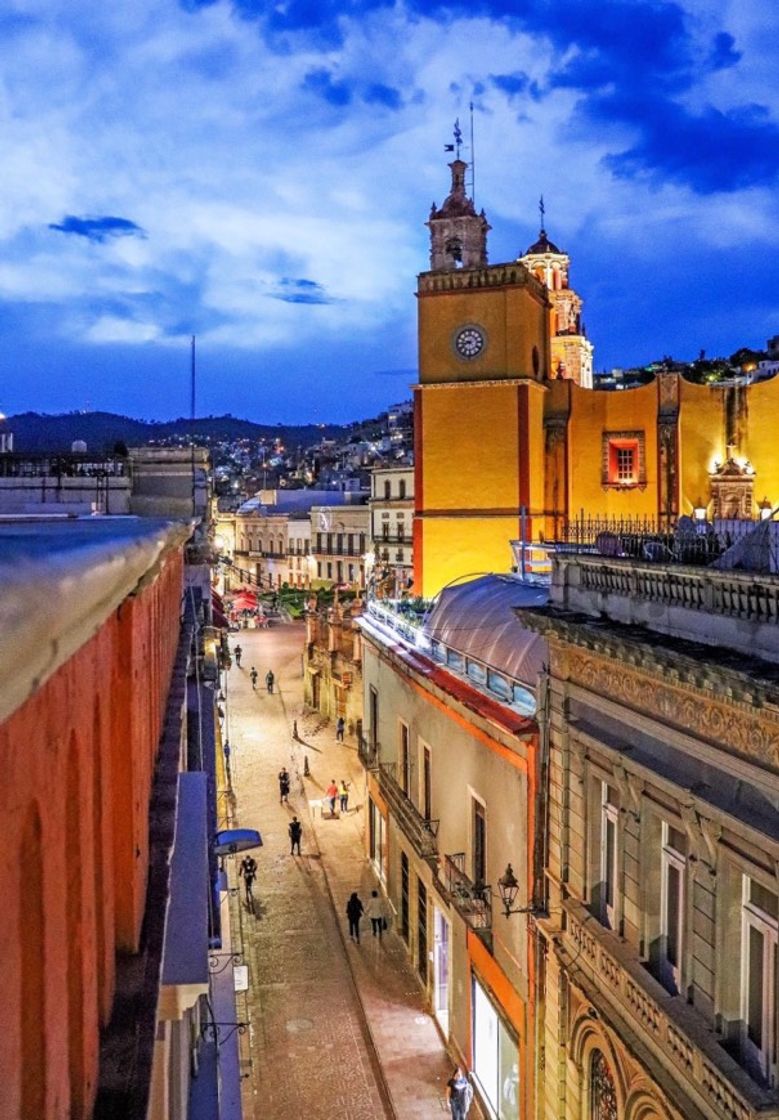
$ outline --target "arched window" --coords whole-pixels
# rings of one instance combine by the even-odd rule
[[[391,498],[391,482],[385,479],[384,486],[384,496],[385,500]]]
[[[399,482],[399,496],[402,500],[406,498],[406,482],[403,478]]]
[[[590,1061],[590,1120],[617,1120],[617,1101],[615,1085],[607,1063],[601,1051],[596,1049],[592,1054]]]

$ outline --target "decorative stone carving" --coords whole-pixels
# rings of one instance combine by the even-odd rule
[[[724,703],[714,698],[711,693],[688,684],[682,689],[669,685],[657,677],[634,669],[623,661],[617,662],[571,650],[568,655],[567,675],[570,679],[598,695],[608,697],[700,737],[725,750],[729,749],[764,766],[779,771],[779,719],[743,703]],[[552,666],[556,676],[558,667],[555,659]]]
[[[754,494],[755,472],[748,462],[738,463],[733,456],[735,448],[731,443],[728,447],[728,454],[724,463],[716,465],[715,471],[710,474],[710,495],[713,506],[713,518],[718,519],[752,519],[754,515]]]

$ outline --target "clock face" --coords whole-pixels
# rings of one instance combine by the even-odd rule
[[[475,358],[483,351],[485,344],[485,337],[481,330],[474,326],[466,326],[459,330],[455,337],[454,344],[458,356],[468,360]]]

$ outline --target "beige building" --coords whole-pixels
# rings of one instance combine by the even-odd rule
[[[304,703],[334,721],[341,717],[345,719],[345,731],[348,736],[361,737],[363,715],[361,634],[356,620],[363,606],[360,599],[342,605],[337,597],[333,606],[308,611],[306,615],[306,645],[304,655]]]
[[[543,1120],[765,1120],[779,1116],[777,966],[779,931],[779,693],[777,686],[779,586],[775,575],[647,563],[590,554],[557,558],[550,608],[518,612],[549,644],[548,800],[543,816],[548,847],[546,916],[537,921],[545,960],[543,1029],[538,1057]],[[759,531],[767,559],[775,527],[770,522]]]
[[[427,617],[372,599],[359,623],[363,636],[364,728],[360,751],[366,770],[368,801],[367,852],[394,911],[394,919],[444,1038],[471,1072],[486,1116],[529,1117],[533,1093],[533,1012],[536,966],[526,910],[540,888],[534,839],[539,787],[535,684],[543,662],[545,643],[519,625],[512,608],[543,600],[546,596],[510,577],[489,576],[444,591]],[[506,916],[499,882],[506,879],[509,864],[516,879]]]
[[[307,509],[289,508],[284,504],[266,506],[258,496],[244,503],[235,513],[218,514],[215,519],[215,544],[219,554],[232,560],[236,579],[247,578],[265,590],[279,589],[284,585],[304,589],[310,586],[312,567],[310,552],[310,516]]]
[[[413,526],[414,504],[414,468],[406,465],[375,468],[371,473],[370,524],[371,544],[377,570],[389,584],[389,595],[396,597],[413,583]]]
[[[337,586],[361,590],[365,589],[367,548],[370,531],[370,510],[367,505],[347,504],[338,505],[321,504],[311,507],[310,522],[312,557],[312,586],[327,588]]]

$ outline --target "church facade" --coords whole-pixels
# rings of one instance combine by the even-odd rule
[[[415,388],[415,589],[430,597],[449,583],[485,571],[509,571],[513,561],[510,541],[538,542],[559,540],[576,520],[640,518],[670,529],[680,516],[748,519],[779,504],[779,458],[775,457],[772,419],[779,405],[779,377],[751,385],[704,386],[691,383],[676,373],[660,374],[649,384],[622,391],[592,389],[592,347],[582,327],[582,299],[569,285],[569,259],[541,229],[538,240],[513,262],[490,265],[487,253],[488,222],[484,212],[477,213],[465,187],[466,164],[458,158],[451,163],[452,189],[440,209],[434,206],[427,222],[431,237],[430,269],[418,278],[419,381]]]

